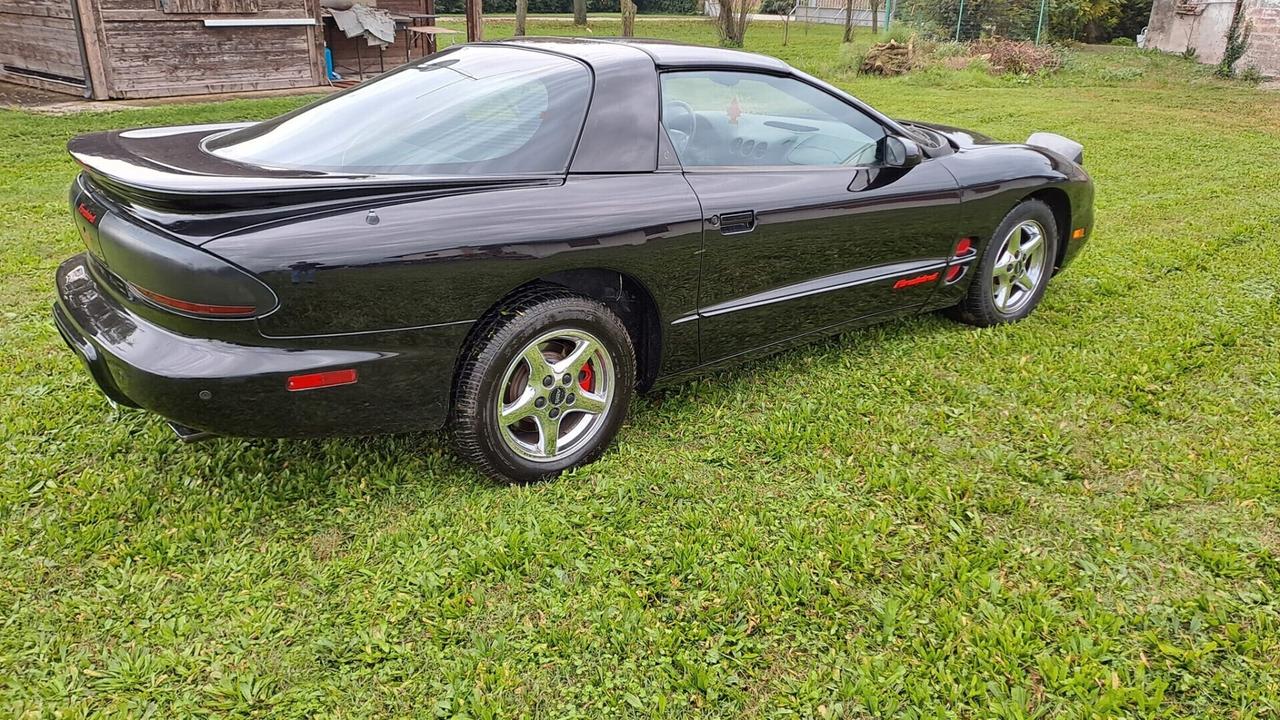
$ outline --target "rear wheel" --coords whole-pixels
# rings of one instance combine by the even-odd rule
[[[1051,209],[1039,200],[1027,200],[1015,207],[1004,219],[987,245],[974,278],[964,299],[947,312],[952,318],[970,324],[986,327],[1020,320],[1030,314],[1041,300],[1052,275],[1058,242],[1056,221]]]
[[[635,361],[630,337],[623,323],[604,304],[559,290],[537,290],[492,317],[477,331],[457,376],[450,427],[458,452],[489,476],[507,481],[526,482],[552,477],[568,469],[592,461],[604,451],[622,423],[633,392],[635,377]]]

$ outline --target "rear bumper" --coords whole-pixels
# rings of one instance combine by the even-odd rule
[[[347,337],[281,341],[281,346],[249,345],[177,334],[134,313],[96,282],[82,254],[65,261],[57,271],[58,300],[53,307],[54,322],[67,345],[75,352],[105,396],[120,404],[150,410],[167,419],[198,430],[233,436],[286,437],[329,435],[356,435],[418,429],[438,424],[445,416],[455,359],[467,331],[467,325]],[[358,380],[353,384],[296,392],[286,389],[288,376],[350,368],[356,369]]]

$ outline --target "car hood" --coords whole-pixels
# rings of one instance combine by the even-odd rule
[[[910,120],[899,120],[903,126],[913,126],[935,131],[951,141],[960,149],[977,146],[1006,144],[978,132],[947,125]]]
[[[974,131],[947,125],[914,121],[898,121],[905,126],[928,129],[941,135],[953,143],[956,148],[962,150],[993,146],[1031,146],[1041,150],[1049,150],[1081,166],[1084,164],[1083,146],[1079,143],[1063,136],[1052,133],[1042,132],[1033,133],[1022,143],[1005,143]]]

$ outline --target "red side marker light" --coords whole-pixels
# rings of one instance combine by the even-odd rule
[[[933,272],[928,274],[918,276],[911,278],[904,278],[897,281],[893,284],[893,289],[898,290],[935,281],[940,277],[940,272]]]
[[[960,239],[956,244],[953,255],[958,257],[959,256],[965,255],[972,251],[973,247],[971,238],[966,237]]]
[[[357,374],[355,369],[338,370],[291,376],[287,378],[287,391],[299,391],[353,384],[357,382]]]
[[[88,221],[92,223],[96,222],[97,215],[90,210],[84,203],[80,203],[77,208],[78,213]]]

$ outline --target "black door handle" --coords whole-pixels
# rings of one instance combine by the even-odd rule
[[[720,214],[719,219],[720,232],[724,235],[728,235],[748,233],[754,230],[756,225],[756,216],[754,210]]]

